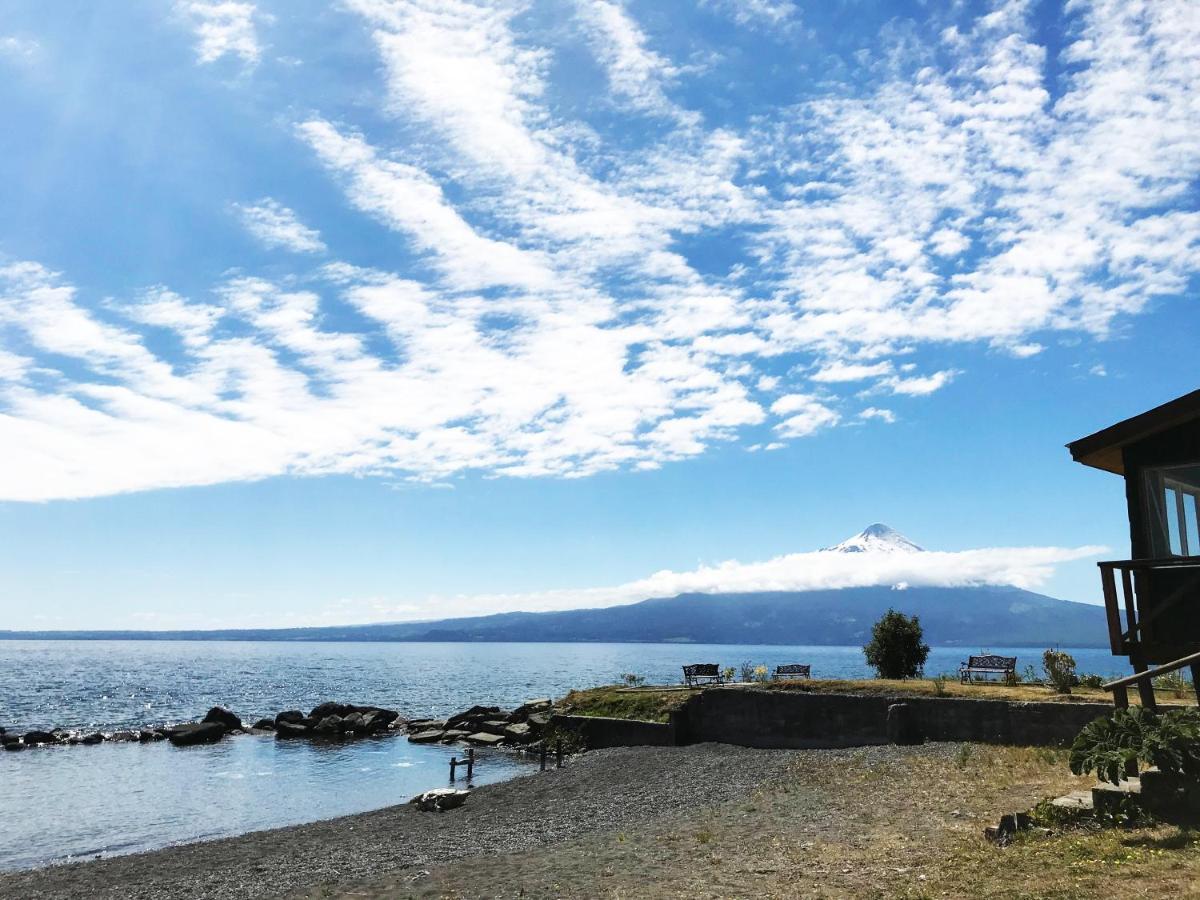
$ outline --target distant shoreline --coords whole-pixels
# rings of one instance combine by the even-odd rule
[[[0,641],[80,641],[237,642],[334,644],[339,643],[400,644],[607,644],[697,646],[757,646],[858,648],[858,643],[786,642],[767,641],[749,642],[740,640],[706,641],[559,638],[555,639],[530,638],[518,639],[460,637],[453,639],[354,636],[338,637],[303,636],[271,636],[271,631],[259,632],[230,631],[226,632],[108,632],[103,631],[53,632],[0,632]],[[989,647],[1045,649],[1048,642],[992,640],[984,645]],[[1107,650],[1107,643],[1075,643],[1064,646],[1052,641],[1048,643],[1067,649]],[[930,646],[946,648],[978,648],[979,642],[931,642]]]

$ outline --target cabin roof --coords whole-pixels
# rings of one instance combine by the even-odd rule
[[[1189,421],[1200,420],[1200,390],[1196,390],[1152,409],[1112,425],[1102,430],[1072,442],[1066,445],[1074,460],[1088,466],[1119,474],[1124,475],[1123,448]]]

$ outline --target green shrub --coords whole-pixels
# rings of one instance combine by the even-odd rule
[[[863,648],[867,664],[874,668],[879,678],[902,679],[917,677],[922,671],[930,649],[923,641],[923,632],[917,616],[907,616],[890,608],[873,626],[871,641]]]
[[[1043,653],[1043,665],[1047,678],[1057,693],[1064,694],[1071,694],[1071,688],[1078,682],[1076,676],[1076,663],[1073,657],[1063,651],[1048,649]]]
[[[934,695],[938,697],[946,696],[947,674],[941,673],[931,679]]]
[[[1103,687],[1107,680],[1105,677],[1098,674],[1086,674],[1078,677],[1078,682],[1079,686],[1098,689]]]
[[[1075,775],[1094,772],[1103,780],[1117,784],[1130,763],[1141,762],[1166,772],[1200,779],[1200,709],[1172,710],[1161,714],[1139,707],[1114,711],[1112,716],[1098,719],[1083,728],[1072,744],[1070,755],[1070,768]]]
[[[754,679],[755,664],[751,661],[747,660],[741,663],[739,667],[740,673],[741,682],[752,682]]]
[[[645,684],[645,677],[632,673],[626,673],[621,676],[622,683],[628,687],[639,687]]]
[[[1174,671],[1153,679],[1154,688],[1161,690],[1168,690],[1173,692],[1176,698],[1183,698],[1192,690],[1192,682],[1185,677],[1181,671]]]
[[[723,680],[726,682],[733,682],[736,672],[736,667],[730,666],[722,669]]]

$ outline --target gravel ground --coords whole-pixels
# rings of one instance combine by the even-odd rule
[[[444,813],[421,813],[407,805],[311,824],[174,847],[148,853],[0,875],[0,897],[44,897],[59,900],[117,898],[124,900],[183,898],[249,898],[333,893],[329,887],[392,878],[398,885],[419,882],[431,867],[468,857],[521,853],[598,832],[613,832],[683,815],[700,808],[733,801],[781,774],[802,751],[760,750],[713,744],[686,747],[628,748],[594,751],[569,760],[567,767],[478,788],[464,807]]]

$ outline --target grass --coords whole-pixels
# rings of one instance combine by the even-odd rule
[[[770,690],[905,697],[948,697],[1001,700],[1076,703],[1086,702],[1112,704],[1111,695],[1103,689],[1076,687],[1070,695],[1057,694],[1047,685],[1024,683],[1009,685],[1001,683],[962,684],[955,678],[937,678],[904,680],[870,679],[852,680],[820,679],[793,679],[748,683],[737,683],[711,689],[732,690],[754,688]],[[649,686],[632,688],[618,685],[572,691],[557,704],[558,711],[577,715],[627,718],[666,723],[670,711],[682,705],[695,690],[678,686]],[[1157,698],[1160,705],[1188,705],[1195,700],[1190,693],[1159,690]],[[1129,697],[1132,704],[1140,702],[1134,690]]]

